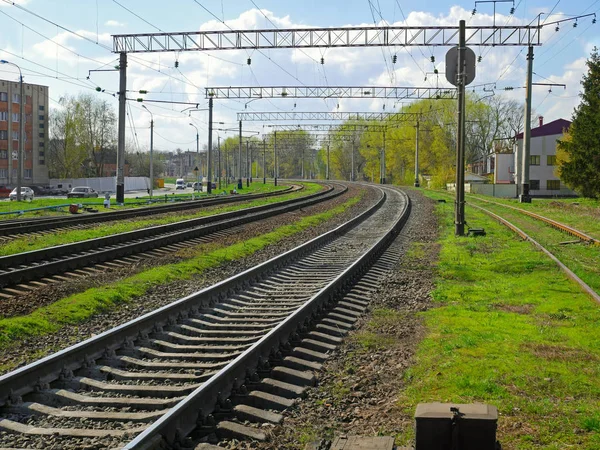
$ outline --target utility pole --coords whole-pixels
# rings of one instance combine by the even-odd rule
[[[420,187],[419,176],[419,132],[420,124],[419,120],[417,120],[416,125],[416,138],[415,159],[415,177],[414,186],[416,187]]]
[[[267,138],[263,137],[263,184],[266,184],[266,139]]]
[[[220,137],[219,135],[218,138],[218,178],[219,190],[222,189],[222,182],[221,175],[222,177],[221,157]]]
[[[464,163],[465,141],[465,77],[466,55],[465,20],[460,20],[459,25],[458,66],[458,82],[457,86],[458,90],[458,120],[456,174],[456,193],[455,216],[455,236],[464,236]]]
[[[242,185],[242,122],[240,119],[239,124],[239,138],[238,159],[237,171],[238,179],[238,188],[241,189]]]
[[[355,172],[355,163],[354,159],[355,155],[355,145],[354,136],[351,143],[352,148],[351,159],[351,174],[350,181],[355,181],[355,176],[354,178]]]
[[[127,53],[121,51],[120,55],[119,70],[120,74],[119,95],[118,137],[117,162],[116,197],[116,202],[120,204],[124,203],[124,172],[125,160],[126,106],[127,74]]]
[[[380,183],[382,184],[386,184],[386,163],[385,159],[386,155],[386,132],[384,128],[383,135],[383,146],[381,162],[381,176]]]
[[[144,105],[141,106],[148,111],[151,115],[150,140],[150,162],[149,160],[150,168],[150,190],[149,194],[151,198],[153,195],[153,186],[154,182],[153,173],[153,126],[154,128],[153,113]]]
[[[327,147],[327,158],[326,175],[326,179],[329,180],[330,178],[330,144],[328,140]]]
[[[274,132],[274,186],[277,186],[277,139],[277,135],[275,130]]]
[[[196,163],[195,168],[198,169],[198,166],[201,165],[199,151],[199,131],[197,127],[192,123],[188,124],[196,129],[196,142],[197,146],[196,159]],[[197,186],[201,186],[199,188],[200,193],[202,191],[201,184],[200,185],[201,170],[197,170],[196,173],[197,180],[195,181],[198,183]]]
[[[246,144],[246,186],[249,187],[250,185],[250,169],[249,146],[249,142],[247,139]]]
[[[531,198],[529,194],[530,151],[531,137],[531,115],[532,93],[532,84],[533,62],[534,57],[533,52],[533,46],[529,46],[528,50],[527,59],[528,64],[527,67],[526,93],[525,110],[525,117],[523,146],[521,166],[522,170],[521,179],[522,183],[521,188],[521,193],[518,200],[522,203],[531,203]]]
[[[305,179],[304,166],[304,149],[302,149],[301,169],[301,178],[304,179]]]
[[[212,96],[209,100],[209,125],[208,136],[207,171],[207,194],[211,195],[212,191],[212,136],[213,126],[213,99]]]

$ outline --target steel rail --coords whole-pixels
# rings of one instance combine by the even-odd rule
[[[8,256],[0,257],[0,270],[5,270],[0,275],[0,287],[18,284],[69,270],[126,256],[182,241],[287,212],[336,197],[347,191],[347,187],[337,190],[330,186],[327,190],[296,199],[219,214],[112,235]]]
[[[586,234],[574,228],[562,223],[524,209],[492,201],[479,198],[474,198],[478,201],[512,209],[519,212],[546,223],[558,230],[564,232],[590,244],[596,245],[600,245],[600,240]]]
[[[148,333],[159,332],[165,327],[181,321],[222,300],[238,289],[277,271],[296,259],[322,248],[374,214],[386,202],[383,193],[378,203],[357,217],[334,229],[296,248],[224,281],[147,314],[15,371],[0,377],[0,405],[18,404],[19,397],[59,379],[67,378],[72,371],[93,365],[97,360],[114,353],[117,349],[130,348],[135,340],[145,340]],[[398,221],[387,226],[382,238],[378,234],[377,241],[353,263],[290,316],[261,338],[254,346],[252,351],[246,350],[217,374],[204,382],[205,388],[198,388],[130,443],[126,448],[150,448],[158,443],[157,437],[165,438],[170,443],[184,436],[196,426],[199,418],[211,413],[219,399],[226,398],[252,368],[257,366],[260,360],[266,358],[284,342],[294,334],[337,294],[346,290],[352,283],[352,279],[358,277],[397,234],[408,216],[410,205],[407,200]]]
[[[100,213],[87,216],[55,217],[33,218],[27,220],[15,219],[0,221],[0,236],[30,233],[57,228],[61,228],[91,223],[96,223],[119,220],[194,209],[218,205],[271,197],[288,193],[295,188],[291,186],[283,190],[261,194],[244,194],[239,196],[219,198],[218,197],[180,202],[172,204],[135,208],[107,213]]]
[[[552,253],[526,233],[515,225],[498,215],[480,206],[470,203],[471,206],[484,212],[498,221],[516,233],[522,238],[530,242],[555,262],[559,267],[569,278],[577,283],[582,289],[586,293],[595,301],[600,305],[600,295],[563,263]]]

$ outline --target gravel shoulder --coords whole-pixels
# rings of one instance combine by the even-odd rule
[[[362,192],[362,199],[347,211],[320,225],[300,232],[285,240],[269,246],[248,257],[206,271],[187,280],[177,281],[153,288],[143,296],[136,298],[77,325],[64,326],[59,332],[17,342],[9,348],[4,349],[0,358],[0,373],[6,372],[5,366],[22,366],[51,353],[97,334],[190,294],[250,268],[338,226],[373,204],[379,195],[377,190],[369,187],[353,185],[347,193],[333,200],[263,221],[242,227],[235,233],[219,239],[216,244],[225,246],[267,233],[283,225],[290,224],[300,218],[321,213],[340,205]],[[179,262],[187,259],[185,250],[159,259],[149,260],[141,263],[72,282],[61,283],[46,290],[35,291],[25,297],[20,297],[18,304],[3,305],[0,314],[7,315],[22,314],[76,292],[93,287],[116,281],[154,266]]]
[[[362,435],[366,436],[389,435],[395,436],[402,429],[410,428],[413,417],[402,411],[398,399],[404,384],[407,369],[412,365],[416,348],[425,332],[424,326],[418,313],[430,307],[430,293],[434,288],[435,268],[440,246],[436,243],[438,226],[434,210],[436,204],[415,191],[407,191],[412,201],[412,215],[396,242],[402,250],[402,256],[395,270],[382,284],[372,299],[368,315],[363,317],[355,329],[327,362],[319,376],[319,387],[309,391],[308,397],[286,413],[284,423],[268,430],[269,441],[264,443],[238,443],[232,448],[269,450],[304,449],[307,442],[320,442],[324,444],[339,435]]]

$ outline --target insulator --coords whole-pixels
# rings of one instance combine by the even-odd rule
[[[320,62],[323,66],[324,63],[324,57],[321,57]]]
[[[251,58],[247,58],[247,65],[251,65]]]
[[[101,92],[102,89],[100,87],[96,87],[96,91],[99,92]]]
[[[437,74],[439,73],[438,69],[434,69],[434,74],[438,75]]]
[[[472,15],[475,15],[476,13],[476,9],[475,7],[472,11]]]
[[[595,16],[592,20],[592,24],[596,24],[597,20]]]
[[[431,62],[434,63],[435,63],[435,56],[432,55],[430,58]]]
[[[477,61],[480,62],[482,61],[482,57],[483,56],[479,55]]]
[[[397,61],[397,55],[393,55],[392,58],[392,62],[394,65]]]
[[[577,21],[577,19],[573,24],[573,28],[576,28],[578,24]]]
[[[510,10],[510,14],[512,15],[513,13],[514,15],[515,9],[513,6]]]
[[[178,68],[179,66],[179,61],[176,60],[175,63],[175,68]]]
[[[558,30],[560,29],[558,25],[557,25],[555,29],[556,32],[560,31]]]

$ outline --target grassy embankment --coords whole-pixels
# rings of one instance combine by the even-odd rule
[[[15,212],[15,214],[11,214],[0,215],[0,221],[17,217],[35,217],[53,215],[61,215],[70,214],[68,210],[68,205],[75,203],[97,208],[104,212],[125,208],[160,205],[165,203],[165,194],[155,191],[155,195],[151,198],[160,201],[148,204],[149,196],[144,195],[134,198],[126,198],[123,206],[116,205],[115,194],[111,195],[111,207],[108,211],[103,208],[104,197],[100,194],[99,198],[78,199],[56,198],[37,197],[32,201],[24,201],[20,202],[12,201],[0,201],[0,213]],[[263,185],[261,181],[260,183],[254,183],[249,187],[244,186],[240,194],[255,193],[264,193],[284,189],[288,187],[287,185],[274,186],[268,183]],[[192,200],[192,194],[191,189],[184,193],[178,193],[179,191],[169,192],[166,196],[166,201],[175,201]],[[214,194],[224,191],[229,192],[237,185],[230,184],[214,191]],[[52,209],[48,209],[33,211],[26,211],[37,208],[45,208],[47,207],[53,207]],[[199,196],[207,196],[207,193],[194,193],[195,199]],[[16,214],[22,210],[23,214]]]
[[[0,349],[8,347],[12,342],[33,336],[57,332],[63,325],[81,323],[96,314],[143,295],[155,286],[179,280],[189,279],[208,269],[249,256],[267,246],[281,241],[297,233],[320,224],[342,213],[361,200],[359,195],[328,211],[302,218],[291,224],[279,227],[268,233],[225,247],[220,247],[215,245],[199,246],[196,250],[186,249],[185,255],[189,258],[183,262],[152,268],[108,285],[91,289],[65,298],[25,316],[0,319]],[[11,367],[4,366],[0,370],[7,370]]]
[[[200,209],[193,213],[185,214],[181,213],[159,218],[147,218],[133,219],[126,221],[119,221],[111,223],[100,223],[96,227],[77,230],[56,230],[53,234],[41,235],[29,235],[14,239],[0,246],[0,256],[5,256],[65,244],[146,228],[153,226],[168,224],[201,217],[239,210],[251,207],[275,203],[290,199],[315,193],[322,189],[321,185],[313,183],[305,183],[305,189],[298,192],[245,202],[240,204],[233,204],[215,208],[209,211]]]
[[[405,375],[406,386],[399,393],[399,405],[407,416],[413,415],[417,403],[433,401],[466,403],[483,402],[496,405],[500,412],[498,437],[506,449],[527,449],[600,448],[600,308],[563,274],[553,262],[501,225],[467,206],[467,216],[471,223],[485,227],[488,234],[485,238],[457,238],[453,237],[452,204],[438,205],[441,228],[441,248],[437,287],[433,294],[433,308],[421,314],[428,333],[419,346],[416,363]],[[413,434],[412,428],[407,426],[399,435],[399,441],[407,443]],[[432,198],[443,198],[439,194],[427,193]]]

